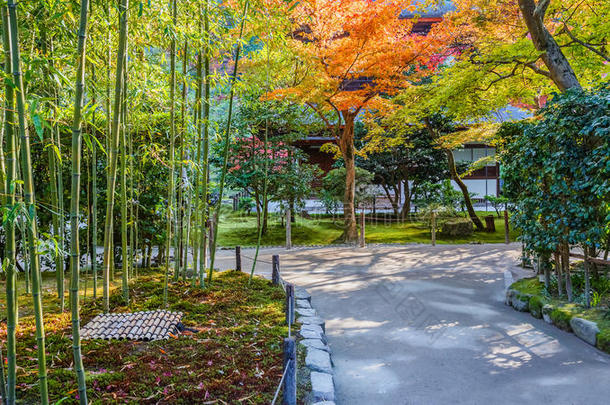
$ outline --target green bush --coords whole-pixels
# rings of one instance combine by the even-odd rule
[[[442,228],[442,233],[447,236],[469,236],[473,234],[474,230],[474,226],[471,220],[467,218],[456,218],[447,221],[443,223]]]

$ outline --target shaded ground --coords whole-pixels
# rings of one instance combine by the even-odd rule
[[[333,352],[338,403],[352,405],[367,404],[567,404],[604,403],[610,395],[610,385],[603,383],[610,378],[610,357],[570,334],[504,305],[504,271],[517,275],[523,271],[516,266],[520,245],[409,246],[395,247],[301,249],[288,252],[281,249],[264,251],[262,259],[268,262],[272,253],[280,252],[283,276],[312,292],[314,306],[327,322],[327,332]],[[268,274],[270,266],[262,262],[258,271]],[[250,255],[253,250],[245,250],[244,255]]]

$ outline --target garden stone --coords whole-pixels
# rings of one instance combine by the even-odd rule
[[[570,325],[577,336],[586,342],[594,346],[596,345],[596,341],[597,335],[600,331],[596,323],[591,321],[576,317],[573,317],[570,321]]]
[[[316,313],[315,309],[309,308],[298,308],[297,306],[296,311],[297,313],[302,316],[309,317],[313,317],[317,316],[317,311]]]
[[[320,334],[324,334],[324,332],[320,326],[319,325],[311,324],[304,324],[301,326],[301,330],[308,330],[320,333]]]
[[[332,367],[329,353],[325,351],[312,348],[308,348],[306,357],[305,362],[306,366],[312,370],[324,373],[332,373]]]
[[[516,295],[517,291],[513,289],[508,289],[506,293],[505,305],[512,306],[512,300],[515,295]]]
[[[334,400],[334,389],[333,378],[331,374],[323,373],[312,371],[311,376],[311,380],[313,401],[321,401]]]
[[[323,401],[321,402],[317,402],[311,405],[335,405],[335,402],[333,401]]]
[[[311,302],[311,296],[305,289],[301,288],[296,288],[295,291],[295,298],[298,300],[306,300],[309,302]]]
[[[297,320],[298,323],[305,324],[309,324],[318,325],[323,329],[321,330],[325,331],[325,322],[322,318],[314,316],[315,317],[300,316]]]
[[[325,341],[325,339],[324,334],[319,332],[307,329],[302,329],[299,333],[303,339],[316,339],[320,340]]]
[[[318,339],[304,339],[299,342],[299,344],[307,348],[312,348],[325,351],[330,353],[330,349],[328,345],[325,344],[322,340]]]
[[[513,296],[511,301],[512,307],[518,311],[523,312],[528,312],[529,310],[529,300],[532,296],[528,294],[520,294],[518,293]]]
[[[548,324],[553,324],[553,322],[551,318],[551,314],[554,309],[554,307],[553,306],[549,304],[545,304],[542,309],[542,316],[545,322],[550,323]]]
[[[304,299],[298,299],[297,298],[296,303],[297,308],[312,308],[311,304],[308,300]]]

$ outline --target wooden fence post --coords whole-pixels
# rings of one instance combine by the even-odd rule
[[[436,242],[436,212],[433,211],[431,215],[431,242],[432,246],[435,246]]]
[[[361,212],[360,229],[360,247],[364,248],[366,244],[365,239],[365,212],[363,211]]]
[[[286,302],[285,307],[286,320],[287,324],[291,325],[294,321],[295,300],[294,289],[294,285],[290,283],[287,283],[285,293],[286,291]]]
[[[283,396],[282,405],[296,405],[296,393],[297,389],[296,374],[296,342],[294,337],[289,337],[284,339],[284,370],[286,370],[283,387]]]
[[[292,247],[291,234],[291,211],[289,207],[286,211],[286,249],[291,249]]]
[[[272,258],[272,281],[273,285],[278,285],[280,282],[280,270],[279,255],[273,255]]]
[[[236,271],[242,272],[241,249],[241,247],[240,246],[236,246],[235,248],[236,258]]]
[[[509,232],[510,232],[509,224],[509,220],[508,211],[506,210],[504,210],[504,223],[505,239],[505,243],[508,244],[510,243],[510,236]]]

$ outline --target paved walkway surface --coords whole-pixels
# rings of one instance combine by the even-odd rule
[[[610,356],[600,352],[574,336],[504,305],[505,272],[516,277],[523,271],[516,266],[520,245],[443,245],[434,247],[422,245],[394,247],[297,249],[288,252],[282,249],[263,249],[257,273],[269,276],[271,255],[280,253],[282,273],[285,278],[311,291],[314,306],[327,321],[326,327],[335,365],[335,380],[339,404],[349,405],[398,404],[599,404],[610,402]],[[228,251],[219,254],[219,268],[232,267],[235,253]],[[243,256],[251,256],[254,250],[246,249]],[[250,260],[244,259],[244,266],[249,270]]]

